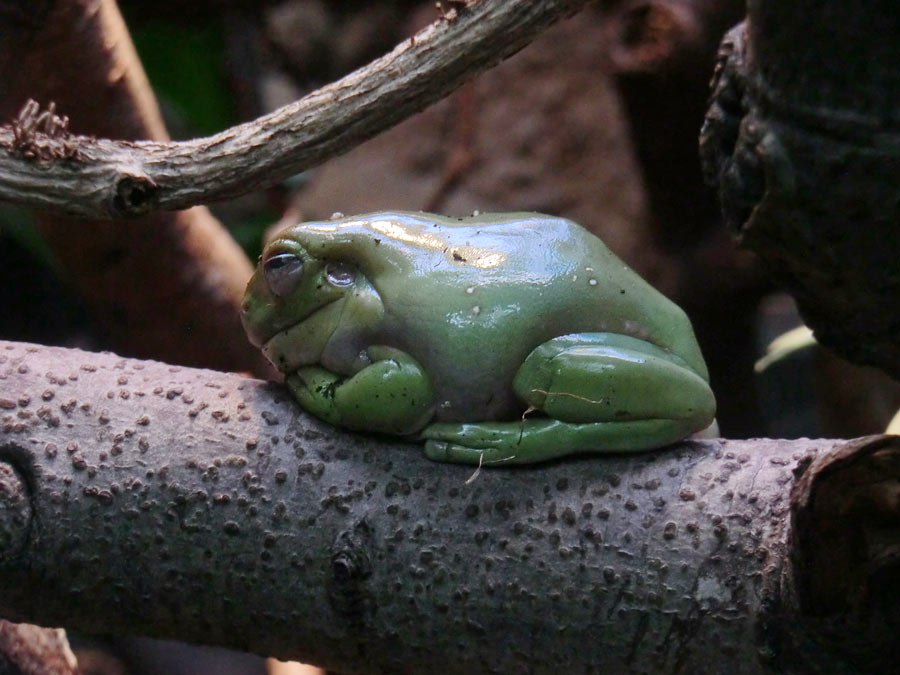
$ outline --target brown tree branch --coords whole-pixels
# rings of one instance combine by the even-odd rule
[[[144,634],[224,645],[327,665],[341,672],[625,672],[764,673],[802,662],[800,672],[847,673],[847,663],[869,656],[867,672],[882,672],[893,641],[892,623],[868,622],[867,603],[805,605],[810,570],[826,567],[817,552],[824,535],[872,533],[857,555],[842,559],[842,582],[858,599],[881,597],[897,578],[887,555],[899,535],[883,529],[895,507],[879,485],[900,478],[897,440],[863,441],[829,461],[839,441],[690,441],[656,453],[586,457],[528,468],[481,470],[426,461],[419,446],[340,432],[305,416],[280,387],[236,376],[56,348],[0,342],[0,605],[3,615],[95,631]],[[841,466],[854,465],[854,495],[842,530],[828,530],[833,515],[814,476],[821,472],[839,483]],[[826,619],[843,626],[845,638],[815,645]],[[897,616],[895,594],[880,601],[877,618]],[[794,496],[802,527],[791,523],[790,489],[803,476]],[[879,461],[868,475],[857,468],[872,458]]]
[[[0,190],[0,201],[82,216],[103,217],[135,216],[155,209],[178,209],[243,193],[294,174],[349,149],[446,95],[470,78],[525,46],[548,25],[578,10],[587,0],[481,0],[451,9],[444,17],[396,47],[392,52],[344,78],[266,116],[206,138],[177,143],[143,142],[123,143],[103,139],[64,137],[39,141],[48,144],[50,160],[34,161],[13,150],[14,135],[11,128],[0,129]],[[65,148],[77,143],[77,157],[66,157]]]
[[[717,208],[714,191],[704,183],[697,150],[696,136],[702,122],[709,93],[708,83],[722,34],[743,17],[745,3],[741,0],[619,0],[610,3],[610,58],[627,115],[648,195],[654,232],[660,244],[670,253],[689,251],[705,238],[721,231],[721,218]]]
[[[189,365],[256,372],[259,376],[269,372],[260,355],[246,340],[239,319],[239,304],[253,267],[242,250],[205,206],[184,211],[159,213],[128,221],[78,221],[48,212],[37,213],[37,223],[50,248],[89,309],[99,332],[98,344],[134,355]],[[45,13],[18,18],[0,13],[0,116],[11,115],[31,96],[53,101],[71,117],[70,126],[79,131],[118,139],[167,141],[169,136],[115,0],[56,0]],[[65,128],[50,115],[31,110],[17,125],[17,154],[37,157],[26,161],[39,170],[52,172],[51,165],[40,159],[57,151],[78,153],[78,143],[69,145]]]

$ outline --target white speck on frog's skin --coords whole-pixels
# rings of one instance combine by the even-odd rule
[[[596,286],[598,282],[596,281],[598,280],[591,278],[588,283],[592,286]]]
[[[470,286],[465,289],[466,294],[473,294],[475,289],[473,289],[475,288]]]

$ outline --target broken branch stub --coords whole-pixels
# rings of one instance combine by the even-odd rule
[[[791,612],[808,625],[809,634],[841,654],[852,654],[851,662],[866,673],[895,673],[900,650],[896,637],[900,632],[900,459],[900,436],[873,436],[848,442],[831,453],[817,457],[804,472],[792,490],[792,549],[789,576],[797,604]]]

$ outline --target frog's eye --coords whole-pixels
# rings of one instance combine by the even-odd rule
[[[355,269],[351,266],[343,263],[329,263],[326,269],[326,278],[331,285],[338,287],[347,287],[354,283],[356,275]]]
[[[262,264],[267,284],[272,293],[279,297],[283,297],[295,290],[303,274],[303,262],[296,254],[284,252],[271,256]]]

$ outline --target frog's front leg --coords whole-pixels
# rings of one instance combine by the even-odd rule
[[[510,422],[458,423],[435,423],[423,429],[427,456],[435,460],[477,464],[526,463],[546,460],[581,451],[609,452],[643,450],[664,446],[709,426],[715,414],[715,399],[706,380],[678,357],[648,342],[622,334],[606,333],[586,333],[559,337],[542,344],[531,353],[517,372],[513,385],[516,394],[533,410],[544,415]]]
[[[431,417],[435,398],[430,381],[419,363],[405,352],[385,346],[374,346],[366,350],[372,363],[348,379],[318,366],[303,367],[284,379],[295,398],[306,411],[333,425],[351,429],[402,435],[412,433],[420,429]]]

